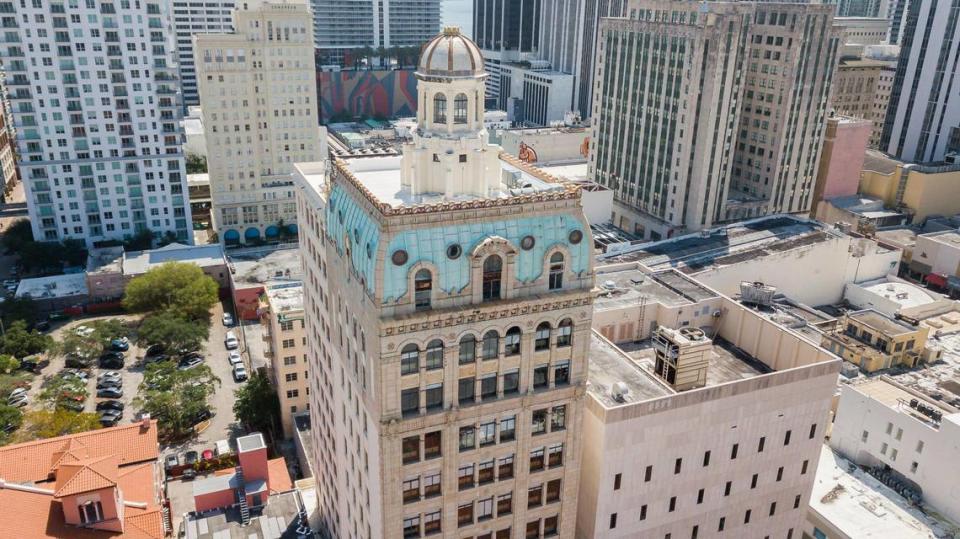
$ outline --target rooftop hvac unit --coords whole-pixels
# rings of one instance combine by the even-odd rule
[[[774,295],[776,294],[776,288],[758,281],[754,282],[742,281],[740,287],[741,301],[746,304],[751,304],[759,306],[768,306],[772,304]]]
[[[610,391],[611,397],[617,402],[625,402],[626,397],[629,393],[629,389],[627,385],[623,382],[618,381],[613,384]]]
[[[653,337],[653,346],[655,353],[654,374],[678,391],[682,391],[705,386],[710,354],[712,350],[712,342],[703,331],[697,328],[683,328],[676,330],[659,326]]]

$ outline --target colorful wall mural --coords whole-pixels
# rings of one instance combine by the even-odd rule
[[[357,117],[381,117],[386,118],[416,116],[417,82],[412,69],[405,70],[386,70],[318,72],[318,91],[320,102],[319,113],[323,122],[335,119],[340,121]]]

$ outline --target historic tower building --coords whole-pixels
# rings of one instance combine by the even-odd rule
[[[433,535],[496,539],[574,535],[581,441],[578,437],[587,372],[593,286],[592,237],[581,207],[580,190],[520,161],[489,142],[482,120],[485,73],[479,48],[455,28],[448,28],[424,47],[418,70],[418,128],[401,156],[368,157],[298,165],[297,200],[306,273],[305,288],[314,468],[325,532],[332,537],[406,538]]]

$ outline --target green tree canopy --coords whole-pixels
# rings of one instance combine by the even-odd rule
[[[189,321],[170,311],[159,312],[145,317],[138,331],[138,340],[143,345],[158,344],[163,345],[165,349],[173,351],[197,348],[208,336],[210,327],[206,324]]]
[[[4,231],[0,241],[5,249],[16,252],[19,252],[24,245],[33,242],[32,226],[28,219],[20,219],[10,224]]]
[[[15,441],[23,442],[60,436],[93,430],[100,428],[98,416],[92,413],[79,413],[63,409],[55,409],[51,410],[39,410],[28,412],[24,417],[23,425],[16,434]]]
[[[139,394],[134,400],[134,404],[157,420],[161,430],[165,435],[175,439],[181,438],[189,434],[199,415],[209,410],[208,397],[213,394],[220,381],[204,363],[188,370],[179,370],[174,362],[163,361],[147,366],[143,381],[139,388]]]
[[[207,173],[207,161],[205,157],[191,153],[187,153],[186,158],[186,170],[188,174]]]
[[[0,354],[0,373],[7,374],[19,368],[20,362],[16,358],[11,355],[4,354]]]
[[[37,397],[39,401],[51,408],[64,401],[69,400],[70,396],[80,397],[84,399],[89,395],[87,388],[87,384],[83,381],[74,377],[55,376],[45,380],[41,390]]]
[[[85,363],[92,365],[93,361],[103,352],[103,345],[94,333],[86,336],[77,334],[75,331],[71,330],[63,333],[61,340],[53,344],[49,351],[52,355],[60,357],[75,357]]]
[[[25,322],[18,321],[11,324],[6,330],[0,341],[0,353],[11,355],[19,359],[35,354],[41,353],[47,351],[53,344],[53,340],[49,336],[41,334],[35,331],[27,331],[27,326]]]
[[[269,378],[256,370],[246,383],[234,392],[236,399],[233,406],[233,411],[237,420],[252,431],[268,432],[273,433],[280,417],[280,402],[275,389]]]
[[[146,273],[133,279],[128,283],[122,305],[128,310],[136,312],[148,312],[169,311],[183,318],[195,321],[208,321],[210,308],[218,301],[218,284],[194,264],[177,262],[168,262],[160,266],[153,268]]]
[[[0,303],[0,318],[5,326],[9,326],[14,322],[19,320],[30,323],[37,319],[37,310],[35,301],[29,298],[20,298],[12,297],[7,299],[2,303]]]
[[[12,435],[22,424],[23,418],[21,410],[18,408],[4,404],[0,404],[0,445],[6,444],[10,439]]]

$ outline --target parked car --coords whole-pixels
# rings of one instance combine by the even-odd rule
[[[192,351],[190,352],[184,353],[181,357],[181,359],[191,359],[198,358],[202,360],[204,359],[203,355],[200,352],[196,351]]]
[[[47,319],[52,322],[56,321],[65,320],[70,317],[64,313],[60,312],[55,312],[48,315]]]
[[[42,331],[47,331],[50,329],[50,325],[49,321],[45,320],[41,320],[32,324],[32,327],[28,329],[44,332]]]
[[[154,363],[168,360],[170,358],[167,354],[159,354],[150,356],[146,356],[144,360],[146,364]]]
[[[207,449],[202,451],[202,460],[206,461],[207,460],[212,460],[214,457],[214,453],[211,449]]]
[[[122,338],[112,339],[110,346],[111,350],[116,351],[126,351],[129,349],[129,345],[128,338]]]
[[[75,328],[74,331],[76,334],[82,337],[87,337],[93,334],[94,329],[84,325],[80,325]]]
[[[193,450],[185,452],[183,462],[187,465],[191,465],[195,464],[198,460],[198,452]]]
[[[238,382],[247,381],[248,377],[246,370],[242,363],[233,366],[233,376],[235,381]]]
[[[192,468],[188,468],[184,470],[182,477],[183,480],[192,480],[196,478],[196,471]]]
[[[115,387],[105,387],[107,388],[98,389],[96,396],[99,398],[108,398],[115,399],[123,397],[123,393],[122,389]]]
[[[175,467],[180,465],[180,460],[176,454],[168,454],[164,460],[164,464],[165,470],[169,470]]]
[[[106,359],[101,359],[99,363],[99,367],[103,369],[122,369],[125,364],[123,360],[119,359],[111,358]]]
[[[145,356],[155,356],[161,354],[165,352],[165,347],[160,344],[150,344],[145,351]]]
[[[227,327],[232,327],[234,324],[234,320],[232,314],[228,312],[224,312],[222,318],[223,325]]]
[[[194,416],[193,420],[193,424],[195,425],[201,422],[209,419],[213,416],[212,412],[208,409],[199,412]]]
[[[66,409],[76,412],[82,412],[84,409],[84,405],[82,402],[78,402],[74,400],[62,400],[57,402],[56,407]]]
[[[115,426],[122,418],[122,411],[108,410],[101,413],[99,417],[99,421],[102,425],[106,427]]]
[[[122,374],[118,371],[103,371],[97,378],[98,381],[111,380],[122,380]]]
[[[97,382],[97,389],[114,388],[122,389],[122,380],[118,379],[106,379]]]
[[[203,357],[199,356],[194,355],[194,356],[185,357],[178,362],[178,369],[182,370],[186,370],[195,367],[203,362]]]
[[[101,354],[100,359],[108,358],[112,358],[116,359],[125,360],[125,354],[120,351],[107,351]]]
[[[13,399],[21,395],[24,395],[28,392],[27,388],[20,387],[12,390],[8,398],[12,400]]]
[[[122,401],[116,400],[104,400],[106,401],[101,401],[96,404],[96,411],[111,410],[116,410],[120,411],[124,410],[125,405]]]
[[[49,365],[50,361],[46,359],[40,354],[33,354],[35,355],[28,356],[22,359],[20,363],[20,368],[29,372],[36,374],[40,373],[42,369]]]
[[[85,371],[74,368],[69,368],[61,371],[60,376],[63,378],[68,379],[75,378],[84,381],[89,378],[89,374]]]
[[[73,353],[67,355],[65,362],[65,366],[68,368],[77,369],[85,369],[91,367],[92,361]]]
[[[239,346],[239,341],[233,331],[227,331],[225,338],[224,343],[227,350],[236,350]]]
[[[24,394],[12,395],[8,398],[7,405],[15,407],[21,407],[27,404],[29,400],[27,394],[23,393]]]
[[[235,350],[228,352],[228,361],[231,366],[244,363],[243,362],[241,355],[238,351]]]

